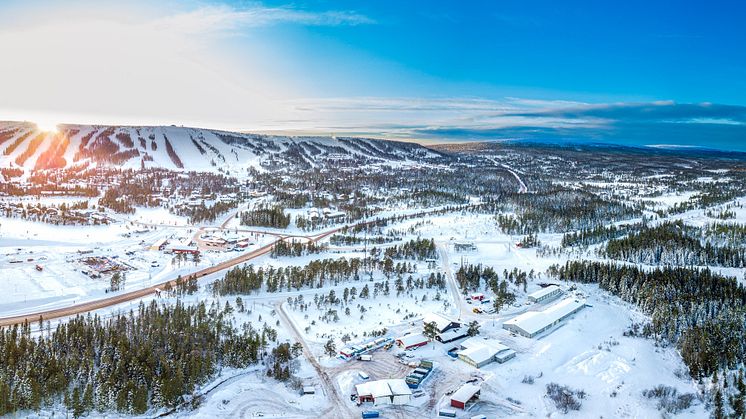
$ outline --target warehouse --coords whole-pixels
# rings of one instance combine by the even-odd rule
[[[545,301],[549,301],[561,295],[562,291],[557,285],[550,285],[540,289],[528,295],[528,300],[532,302],[537,303]]]
[[[401,337],[396,340],[397,345],[405,350],[414,349],[419,347],[424,346],[428,343],[428,339],[420,333],[411,333]]]
[[[543,311],[525,313],[503,323],[503,328],[519,334],[525,337],[532,338],[546,331],[585,307],[585,301],[568,298],[551,306]]]
[[[458,358],[467,363],[477,368],[480,368],[493,362],[503,363],[515,357],[516,352],[496,340],[490,339],[481,339],[476,337],[472,337],[461,343],[461,350],[458,354]]]
[[[480,386],[472,383],[465,383],[455,392],[451,396],[450,406],[461,409],[465,409],[467,403],[473,399],[478,398],[480,393]]]
[[[407,404],[411,400],[412,392],[404,379],[385,379],[383,380],[370,381],[355,385],[355,389],[358,397],[358,403],[370,402],[376,405],[382,405],[386,404],[401,405]]]

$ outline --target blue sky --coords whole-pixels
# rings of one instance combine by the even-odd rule
[[[420,95],[471,95],[483,97],[525,96],[546,99],[613,101],[618,100],[664,100],[742,104],[746,96],[746,54],[742,53],[746,40],[746,2],[683,2],[512,1],[451,2],[346,1],[342,2],[294,2],[299,7],[320,11],[343,7],[371,19],[371,24],[305,27],[284,31],[285,42],[306,60],[313,61],[315,71],[331,62],[345,70],[359,70],[348,80],[350,93],[388,93],[407,92]],[[401,72],[398,79],[388,79],[377,72],[387,65]],[[372,65],[369,72],[353,59],[368,58]],[[380,81],[383,86],[371,86],[365,79]],[[324,60],[318,61],[309,57],[320,52]]]
[[[746,151],[746,24],[746,2],[475,1],[471,2],[436,1],[194,1],[126,2],[75,0],[67,2],[10,0],[0,3],[0,49],[6,59],[0,70],[0,119],[22,119],[66,122],[147,124],[170,123],[232,129],[310,133],[344,133],[432,141],[495,140],[511,139],[614,142],[634,145],[680,144]]]

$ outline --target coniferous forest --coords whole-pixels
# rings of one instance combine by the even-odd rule
[[[724,277],[707,269],[673,268],[658,268],[648,271],[632,266],[608,262],[570,261],[560,267],[554,266],[550,269],[559,279],[584,283],[596,283],[603,289],[633,304],[651,317],[650,322],[642,325],[633,325],[628,334],[656,338],[664,342],[669,342],[677,345],[692,377],[697,379],[709,376],[719,370],[733,369],[739,366],[746,356],[746,289],[733,278]]]
[[[250,327],[239,331],[234,328],[218,306],[206,307],[204,303],[189,306],[177,301],[174,305],[141,304],[136,311],[106,319],[96,316],[79,316],[52,329],[48,326],[38,333],[28,324],[0,330],[0,416],[23,410],[35,410],[61,402],[72,416],[114,411],[127,414],[142,414],[152,408],[173,408],[185,402],[198,386],[205,383],[224,367],[245,368],[259,361],[274,335],[272,329],[256,330]]]

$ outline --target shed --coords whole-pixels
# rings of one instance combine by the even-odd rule
[[[480,386],[472,383],[465,383],[455,392],[451,396],[451,401],[450,406],[458,408],[465,409],[467,403],[473,399],[478,398],[480,391]]]

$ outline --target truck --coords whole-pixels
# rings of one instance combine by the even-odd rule
[[[363,411],[361,415],[363,419],[375,418],[379,418],[380,416],[380,411],[370,410],[368,411]]]
[[[358,358],[359,361],[372,361],[372,355],[368,354],[361,354],[363,355],[359,355]]]

